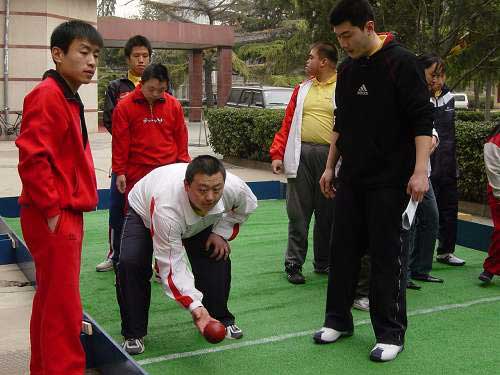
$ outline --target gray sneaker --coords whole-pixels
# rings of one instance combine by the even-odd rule
[[[370,308],[369,301],[368,297],[361,297],[359,298],[354,300],[353,304],[353,308],[363,311],[369,311]]]
[[[96,271],[99,272],[105,272],[113,270],[113,262],[111,259],[107,258],[102,262],[100,263],[96,266]]]
[[[145,349],[144,342],[143,338],[133,338],[129,339],[125,339],[124,343],[122,345],[123,349],[129,354],[131,355],[135,355],[143,353]]]
[[[226,338],[231,339],[240,339],[243,337],[243,333],[242,331],[237,325],[233,324],[226,327]]]

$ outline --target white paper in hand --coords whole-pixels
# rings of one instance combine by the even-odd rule
[[[418,206],[418,202],[414,201],[410,198],[409,202],[405,211],[403,212],[402,217],[402,225],[405,230],[409,230],[413,222],[416,211]]]

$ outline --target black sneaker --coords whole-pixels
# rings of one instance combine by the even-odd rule
[[[293,264],[289,265],[285,265],[285,271],[287,275],[287,279],[290,283],[295,284],[304,284],[305,282],[305,278],[302,273],[302,270],[300,266]]]
[[[132,338],[128,339],[125,339],[124,343],[122,345],[123,349],[129,354],[131,355],[135,355],[143,353],[145,349],[144,342],[143,338]]]
[[[410,280],[407,283],[407,288],[409,289],[416,290],[420,290],[421,288],[421,286],[417,284]]]
[[[485,270],[479,275],[478,279],[484,283],[486,284],[491,282],[494,276],[495,275]]]
[[[305,278],[301,272],[302,271],[297,271],[293,273],[287,273],[287,279],[290,283],[295,284],[304,284],[305,282]]]

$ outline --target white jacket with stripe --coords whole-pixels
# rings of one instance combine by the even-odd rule
[[[145,226],[149,229],[153,239],[154,255],[157,261],[164,290],[166,294],[191,311],[196,308],[202,306],[202,293],[195,288],[194,281],[182,240],[194,236],[213,224],[212,232],[217,234],[229,241],[237,235],[240,226],[257,207],[257,199],[245,182],[231,173],[227,173],[225,184],[222,197],[213,209],[204,217],[199,216],[193,211],[184,187],[185,172],[188,164],[184,163],[163,166],[155,169],[135,184],[128,197],[130,207],[142,218]]]

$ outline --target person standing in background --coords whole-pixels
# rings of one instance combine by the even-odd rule
[[[429,189],[425,194],[417,209],[414,222],[409,231],[408,236],[405,236],[405,242],[409,249],[408,282],[407,287],[410,289],[418,290],[422,288],[410,279],[426,282],[442,283],[443,279],[430,275],[432,268],[433,257],[439,229],[439,212],[431,180],[429,180]],[[444,63],[440,57],[436,55],[425,54],[418,56],[418,63],[424,72],[429,91],[431,94],[436,80],[440,77],[444,68]],[[439,137],[437,132],[434,128],[433,133],[431,151],[431,155],[437,148],[439,144]],[[429,169],[428,174],[430,179],[431,169],[430,160],[428,164]]]
[[[135,35],[128,40],[125,45],[123,50],[128,68],[127,74],[123,77],[110,82],[106,90],[103,117],[103,121],[104,125],[110,134],[112,134],[112,118],[113,112],[118,102],[131,92],[139,83],[144,70],[150,63],[152,52],[152,48],[148,39],[141,35]],[[97,272],[105,272],[113,269],[113,255],[115,248],[119,254],[120,240],[124,217],[124,208],[125,200],[123,194],[118,191],[116,185],[116,174],[112,170],[111,175],[109,217],[109,231],[108,235],[109,245],[109,249],[105,259],[95,267]]]
[[[301,272],[307,255],[309,226],[313,212],[315,217],[313,240],[314,254],[314,272],[322,274],[328,274],[329,245],[333,218],[334,201],[323,196],[320,190],[319,181],[325,165],[332,133],[334,114],[334,96],[336,80],[337,49],[332,43],[319,42],[312,46],[306,64],[306,74],[311,78],[296,87],[287,108],[281,129],[276,134],[270,149],[273,173],[284,173],[287,177],[287,212],[289,220],[288,231],[288,242],[285,254],[285,271],[289,282],[293,284],[305,284],[305,278]]]
[[[491,214],[493,221],[493,230],[491,242],[488,252],[488,256],[484,262],[483,268],[483,272],[479,275],[479,279],[484,283],[490,283],[495,275],[500,275],[500,122],[498,122],[491,133],[484,147],[484,160],[489,184],[487,189],[488,201],[491,210]]]
[[[435,75],[431,89],[431,102],[434,106],[434,127],[439,135],[440,145],[431,156],[431,181],[434,191],[439,212],[439,222],[438,243],[436,261],[452,266],[463,266],[466,262],[454,255],[457,233],[458,203],[458,191],[457,187],[458,169],[456,157],[455,112],[453,95],[445,84],[446,76],[445,66],[441,59],[441,69]]]

